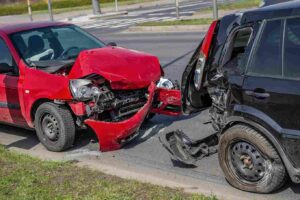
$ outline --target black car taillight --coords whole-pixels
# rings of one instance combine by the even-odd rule
[[[199,59],[197,65],[195,69],[194,82],[195,88],[198,90],[200,90],[202,86],[202,83],[204,68],[206,64],[207,58],[208,58],[211,47],[211,45],[216,27],[218,21],[217,20],[213,22],[209,28],[209,29],[203,41],[202,45],[200,49],[200,54]]]

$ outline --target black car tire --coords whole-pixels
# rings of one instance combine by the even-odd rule
[[[231,185],[241,190],[250,192],[261,193],[270,193],[282,187],[286,179],[286,171],[281,159],[277,152],[270,142],[256,130],[244,125],[235,125],[224,132],[220,139],[219,148],[219,162],[227,180]],[[243,156],[239,157],[239,152],[244,152],[242,151],[251,152],[249,158],[254,158],[252,159],[245,159],[245,154]],[[255,173],[255,177],[248,176],[250,171],[250,173]],[[261,179],[253,181],[252,179],[258,179],[261,175]],[[241,163],[240,167],[235,163]],[[236,158],[240,158],[244,159],[246,160],[240,160]],[[260,161],[255,160],[260,158]],[[262,170],[256,170],[258,169],[264,169]],[[250,164],[250,169],[248,168]]]
[[[42,144],[50,151],[56,152],[60,152],[65,150],[69,148],[73,145],[75,138],[75,125],[74,120],[71,113],[66,106],[62,105],[58,105],[53,103],[45,103],[40,105],[37,110],[35,114],[35,128],[39,139]]]

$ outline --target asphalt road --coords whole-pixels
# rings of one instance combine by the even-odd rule
[[[85,17],[74,18],[72,22],[81,27],[90,31],[95,30],[99,32],[105,33],[116,32],[127,29],[129,27],[135,25],[139,23],[155,21],[159,21],[176,19],[176,15],[175,0],[173,4],[170,0],[170,3],[165,5],[159,5],[150,7],[128,10],[128,14],[119,16],[112,17],[108,19],[104,19],[100,18],[96,19],[88,19]],[[180,1],[180,17],[189,16],[193,15],[197,11],[210,7],[212,7],[212,0],[187,0],[185,1]],[[235,1],[237,0],[217,0],[221,3],[226,3]]]
[[[105,163],[109,169],[118,166],[125,168],[129,168],[135,172],[139,170],[142,175],[137,176],[143,179],[143,174],[148,181],[148,175],[165,177],[177,184],[189,181],[193,188],[203,188],[214,194],[222,195],[226,199],[271,199],[300,200],[300,185],[296,185],[289,182],[282,190],[270,195],[258,195],[239,191],[229,186],[224,177],[218,163],[217,155],[203,159],[199,167],[195,168],[188,168],[170,160],[169,155],[160,143],[158,138],[160,134],[178,129],[181,129],[188,134],[191,138],[196,139],[210,135],[213,131],[209,123],[209,118],[206,110],[201,113],[185,117],[175,117],[157,116],[144,126],[139,137],[133,142],[118,151],[103,153],[97,151],[98,145],[91,142],[93,139],[93,134],[84,132],[79,133],[74,148],[67,152],[61,153],[54,153],[46,151],[39,143],[34,132],[7,126],[0,126],[0,144],[4,145],[8,148],[16,149],[48,159],[63,157],[63,159],[75,159],[93,157],[93,162],[96,166]],[[203,36],[201,33],[175,33],[153,34],[104,34],[100,32],[94,31],[92,33],[101,39],[105,42],[115,41],[119,46],[134,49],[149,52],[158,56],[165,71],[168,78],[180,80],[183,71],[191,55]],[[82,164],[90,166],[90,159]],[[121,177],[120,170],[117,170]],[[180,177],[175,177],[175,174]],[[230,196],[235,195],[235,198]]]

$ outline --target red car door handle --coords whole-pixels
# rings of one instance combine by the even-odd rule
[[[244,92],[247,94],[245,95],[256,97],[254,98],[261,99],[265,99],[270,97],[270,94],[268,93],[262,92],[264,93],[259,92],[249,91]]]

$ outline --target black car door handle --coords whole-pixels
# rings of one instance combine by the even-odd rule
[[[261,99],[265,99],[270,97],[270,94],[268,93],[264,93],[263,91],[263,93],[251,91],[246,91],[246,93],[245,91],[246,95],[255,97],[256,98]]]

